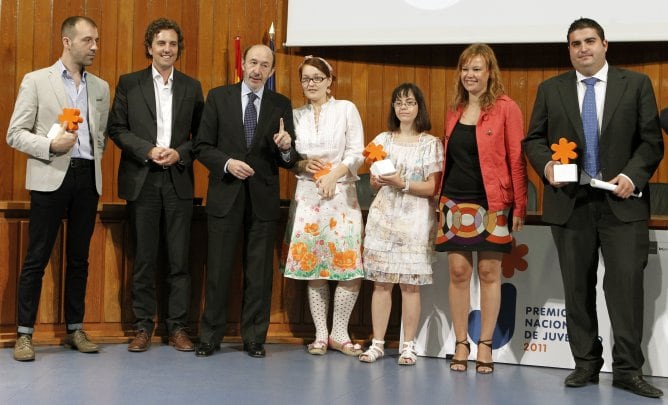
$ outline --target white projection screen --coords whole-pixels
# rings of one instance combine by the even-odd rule
[[[571,22],[582,16],[595,19],[604,27],[607,40],[619,42],[660,41],[668,40],[668,0],[639,0],[635,1],[605,0],[381,0],[288,0],[288,9],[286,46],[402,45],[415,44],[465,44],[477,42],[494,43],[551,43],[566,42],[566,32]]]

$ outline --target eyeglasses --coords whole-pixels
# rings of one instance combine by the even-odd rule
[[[302,84],[308,84],[312,81],[315,84],[319,84],[326,80],[326,77],[320,76],[316,76],[311,78],[307,77],[302,77],[300,80]]]
[[[393,102],[393,106],[398,109],[402,107],[414,107],[417,105],[417,101],[413,100],[409,100],[404,102],[398,100]]]

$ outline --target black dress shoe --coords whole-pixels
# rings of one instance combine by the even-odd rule
[[[212,355],[214,351],[218,350],[219,349],[219,345],[215,345],[207,343],[200,343],[197,347],[195,351],[195,355],[198,357],[207,357]]]
[[[655,387],[649,383],[644,380],[642,376],[632,376],[634,377],[620,378],[613,378],[613,386],[627,390],[632,392],[638,395],[653,398],[659,398],[663,395],[663,391]]]
[[[243,350],[247,352],[249,356],[258,358],[262,358],[266,356],[266,352],[264,348],[264,345],[260,343],[251,342],[249,343],[244,343],[243,346]]]
[[[599,383],[599,372],[598,370],[581,367],[576,366],[575,370],[565,378],[565,385],[569,387],[581,387],[587,385],[588,382],[595,383]]]

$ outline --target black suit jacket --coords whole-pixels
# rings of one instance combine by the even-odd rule
[[[280,209],[279,167],[292,168],[299,157],[294,147],[294,128],[291,103],[286,97],[265,88],[260,106],[260,113],[253,142],[247,148],[243,127],[241,96],[241,83],[213,88],[208,94],[203,114],[198,137],[195,141],[195,153],[198,159],[210,171],[207,202],[207,214],[219,217],[225,216],[233,205],[239,193],[243,191],[244,182],[223,170],[228,159],[242,160],[254,169],[255,174],[246,179],[254,214],[261,220],[270,221],[279,219]],[[283,118],[285,130],[293,136],[289,162],[284,161],[279,150],[273,140],[274,134],[278,132],[280,118]]]
[[[609,66],[608,77],[599,145],[600,166],[603,180],[608,181],[621,173],[626,174],[643,194],[642,198],[621,199],[607,192],[607,199],[613,212],[621,221],[630,222],[649,218],[649,193],[648,182],[663,157],[663,142],[660,130],[655,97],[650,80],[646,75]],[[523,142],[526,154],[535,170],[542,176],[546,165],[552,158],[551,145],[563,137],[576,143],[578,157],[575,161],[581,171],[585,141],[578,100],[575,70],[544,81],[539,87],[527,135]],[[543,219],[548,223],[563,224],[569,219],[574,206],[577,183],[554,189],[544,178]]]
[[[122,151],[118,174],[118,191],[119,197],[129,201],[136,200],[145,181],[150,165],[147,155],[152,148],[156,146],[157,136],[156,104],[151,66],[143,70],[121,76],[118,83],[110,116],[108,130],[109,136]],[[204,104],[202,89],[199,81],[174,70],[173,81],[171,148],[177,150],[180,156],[181,162],[170,167],[171,176],[177,195],[183,199],[193,199],[193,177],[192,168],[193,156],[191,140],[196,137]]]

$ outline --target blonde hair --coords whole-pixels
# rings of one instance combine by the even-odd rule
[[[477,43],[469,46],[462,52],[459,58],[457,66],[456,84],[455,85],[456,91],[452,103],[452,108],[456,109],[460,106],[466,106],[469,101],[469,96],[468,92],[461,83],[461,77],[460,73],[463,66],[471,61],[474,57],[478,56],[482,58],[489,72],[489,78],[485,92],[480,96],[479,100],[481,109],[485,110],[493,106],[498,97],[506,93],[501,78],[499,66],[495,55],[491,47],[485,44]]]

